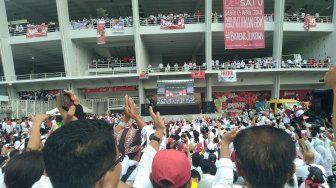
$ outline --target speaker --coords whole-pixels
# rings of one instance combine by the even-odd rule
[[[150,104],[141,104],[141,116],[149,116],[149,108]]]
[[[202,102],[202,113],[215,113],[215,106],[213,101],[204,101],[206,102]]]

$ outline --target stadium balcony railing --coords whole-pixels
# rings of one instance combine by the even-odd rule
[[[27,27],[28,28],[26,24],[21,30],[17,31],[16,31],[15,27],[12,27],[12,30],[9,31],[11,37],[12,36],[19,36],[26,35],[27,31]],[[54,24],[56,25],[51,25],[45,24],[48,25],[48,29],[47,33],[58,32],[59,32],[59,28],[58,25]]]
[[[106,60],[99,63],[97,62],[92,63],[88,65],[88,69],[89,73],[103,73],[108,72],[114,74],[135,73],[137,73],[137,71],[136,62],[130,61],[132,62],[123,62],[119,60],[113,61],[109,63]]]
[[[274,20],[274,15],[272,14],[264,14],[264,22],[273,22]],[[212,19],[212,23],[224,23],[224,16],[218,17],[220,16],[214,17],[213,15]]]
[[[190,72],[196,70],[194,71],[201,70],[206,70],[206,67],[204,66],[197,66],[194,68],[185,68],[182,66],[176,67],[172,66],[168,69],[167,67],[163,67],[162,69],[158,67],[152,68],[148,68],[145,70],[142,71],[150,73],[169,72]]]
[[[83,104],[85,106],[94,110],[94,107],[96,103],[106,103],[108,110],[119,109],[123,109],[124,105],[124,97],[112,97],[114,98],[109,98],[91,99],[81,99],[81,104]],[[135,104],[139,104],[139,97],[137,96],[132,96],[133,101],[134,99]]]
[[[303,23],[305,18],[300,15],[285,15],[284,18],[284,22],[299,23]],[[328,23],[332,24],[332,17],[330,16],[318,16],[320,17],[315,17],[315,21],[318,23]]]
[[[194,24],[205,23],[205,16],[186,16],[182,17],[184,18],[184,24]],[[161,19],[157,18],[156,23],[154,19],[144,18],[140,18],[140,26],[155,26],[160,25],[161,21]]]
[[[83,22],[70,21],[70,29],[73,30],[79,30],[92,29],[96,29],[97,27],[97,22],[92,23],[94,24],[89,24],[89,23],[88,21],[86,25],[85,26]],[[105,27],[108,28],[112,28],[112,22],[110,21],[106,21],[105,19]],[[124,27],[133,27],[133,21],[127,21],[129,22],[125,22]]]

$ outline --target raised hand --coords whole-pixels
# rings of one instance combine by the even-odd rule
[[[160,113],[159,112],[155,113],[154,114],[153,108],[151,105],[149,108],[149,112],[152,118],[154,125],[156,128],[157,129],[165,130],[164,120],[160,117]]]

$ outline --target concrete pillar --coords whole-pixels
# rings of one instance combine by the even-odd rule
[[[58,18],[60,30],[61,38],[62,49],[64,62],[65,71],[68,77],[69,76],[75,76],[77,72],[76,65],[77,63],[75,52],[74,50],[72,41],[70,37],[70,22],[68,6],[68,0],[56,0]]]
[[[211,68],[212,68],[210,64],[212,59],[212,32],[211,28],[212,20],[211,13],[212,15],[212,1],[206,0],[205,1],[205,15],[206,23],[205,42],[206,44],[205,48],[206,52],[205,51],[206,56],[205,59],[207,66],[207,70],[211,70]]]
[[[135,50],[135,55],[137,63],[137,72],[140,73],[142,68],[144,67],[143,55],[141,52],[143,51],[141,47],[142,45],[142,41],[140,37],[140,31],[139,33],[140,28],[139,9],[139,1],[137,0],[132,0],[133,21],[134,34]],[[146,63],[148,63],[147,61]]]
[[[279,99],[280,95],[280,76],[281,75],[278,74],[274,75],[273,79],[272,94],[272,98],[270,99]]]
[[[206,101],[210,101],[214,100],[212,98],[212,79],[211,75],[210,75],[206,77]]]
[[[8,22],[7,17],[5,4],[5,0],[0,0],[0,26],[1,24],[0,31],[0,51],[1,59],[4,75],[7,81],[11,81],[16,80],[15,73],[14,63],[13,58],[12,49],[9,41],[10,37],[9,33]]]
[[[276,68],[281,68],[282,53],[283,43],[283,21],[285,5],[285,0],[276,0],[274,6],[275,11],[274,12],[274,22],[275,26],[274,30],[273,47],[273,57],[277,63],[276,66]]]

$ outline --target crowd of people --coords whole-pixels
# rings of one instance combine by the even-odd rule
[[[121,16],[118,18],[111,18],[105,17],[107,18],[101,17],[103,18],[88,18],[90,19],[85,18],[81,20],[71,20],[70,23],[70,28],[73,30],[79,30],[90,29],[94,29],[97,27],[97,23],[102,20],[105,21],[106,28],[112,28],[112,23],[116,20],[122,20],[124,23],[124,27],[132,27],[133,25],[133,17],[131,16],[124,16],[126,17]]]
[[[35,26],[36,24],[32,23],[24,23],[26,24],[21,24],[9,25],[9,32],[11,36],[14,36],[25,35],[27,31],[27,28]],[[59,28],[58,23],[51,21],[49,23],[45,23],[37,24],[37,25],[47,25],[48,27],[48,32],[55,32],[59,31]]]
[[[17,93],[19,97],[20,100],[34,100],[43,101],[54,100],[55,98],[55,94],[54,90],[45,90],[41,89],[43,90],[29,91],[22,91]]]
[[[288,22],[304,22],[304,18],[307,16],[314,16],[316,22],[327,23],[332,21],[328,19],[326,16],[322,17],[320,16],[319,12],[312,13],[312,14],[304,12],[305,11],[299,10],[298,11],[291,13],[293,14],[285,13],[285,18],[284,20]]]
[[[115,67],[113,66],[119,67],[124,65],[127,66],[134,66],[136,65],[131,65],[136,62],[136,60],[134,56],[130,56],[128,57],[124,57],[120,58],[116,57],[103,57],[96,59],[92,60],[91,63],[90,67],[94,68],[106,65],[109,65],[111,67]]]
[[[219,59],[211,60],[210,64],[213,70],[233,70],[246,69],[244,70],[251,69],[272,69],[277,67],[276,61],[271,57],[265,57],[263,58],[248,59],[236,60],[225,60],[223,61]],[[288,58],[282,57],[284,58],[281,63],[281,68],[329,68],[331,64],[331,60],[330,56],[320,60],[310,59],[306,60],[301,58],[300,54],[296,54],[293,58]],[[177,63],[173,64],[167,63],[165,66],[163,63],[159,63],[157,68],[152,67],[149,63],[147,67],[147,72],[151,73],[152,72],[172,72],[170,71],[176,72],[180,71],[185,72],[195,70],[206,70],[207,66],[205,62],[200,65],[193,61],[189,61],[182,64]]]
[[[304,59],[298,58],[292,59],[282,60],[281,67],[284,68],[329,68],[331,64],[331,60],[330,56],[327,56],[326,58],[318,60],[318,61],[314,58],[306,60]]]
[[[305,109],[300,106],[294,106],[290,109],[280,108],[276,113],[272,108],[257,114],[255,110],[247,109],[233,117],[224,117],[210,118],[205,115],[201,115],[194,119],[164,119],[150,107],[151,121],[144,121],[138,112],[132,97],[125,96],[123,115],[115,114],[96,116],[84,116],[78,97],[70,91],[66,91],[74,104],[66,111],[62,109],[59,96],[55,99],[63,119],[64,125],[59,127],[45,115],[38,115],[15,122],[7,119],[2,122],[1,142],[2,166],[0,175],[1,187],[64,188],[76,187],[87,188],[97,187],[102,188],[108,187],[163,188],[173,187],[188,188],[206,188],[210,187],[221,188],[235,187],[262,188],[303,188],[336,187],[333,167],[336,163],[336,148],[334,131],[336,131],[336,116],[331,119],[321,118],[321,122],[314,124],[309,123],[304,115]],[[324,78],[327,85],[332,88],[336,99],[336,68],[329,70]],[[333,113],[336,114],[336,105],[333,105]]]
[[[197,10],[194,14],[186,13],[166,13],[168,14],[163,13],[159,13],[156,15],[152,14],[147,17],[142,18],[140,24],[143,25],[160,25],[162,19],[165,20],[173,21],[179,18],[184,18],[184,22],[187,23],[195,23],[204,22],[204,14],[199,10]]]

